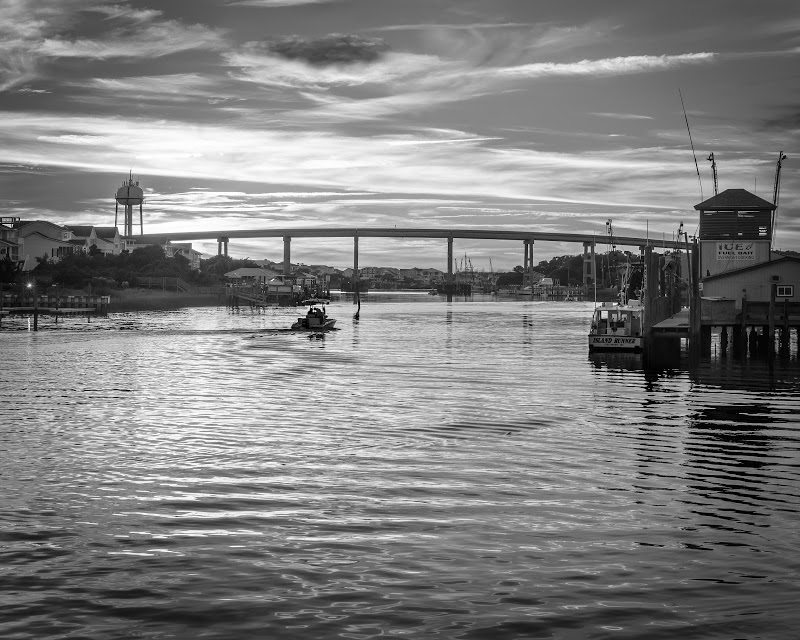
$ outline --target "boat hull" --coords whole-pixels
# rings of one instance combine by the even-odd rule
[[[589,351],[607,350],[608,351],[642,351],[642,338],[637,336],[613,335],[596,335],[590,334],[588,338]]]
[[[333,329],[336,321],[337,320],[328,318],[323,323],[313,322],[309,322],[305,319],[300,319],[291,326],[291,330],[308,331],[323,331]]]

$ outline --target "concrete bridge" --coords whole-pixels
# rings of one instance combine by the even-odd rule
[[[167,241],[184,241],[216,239],[218,244],[218,255],[228,255],[228,244],[231,238],[257,238],[282,237],[284,244],[283,266],[285,276],[290,273],[290,251],[292,238],[333,238],[352,237],[354,242],[354,279],[358,281],[358,250],[360,237],[447,239],[448,282],[453,282],[453,239],[478,239],[522,241],[524,250],[524,272],[529,284],[533,285],[533,248],[536,241],[581,243],[583,247],[583,284],[591,284],[595,279],[595,244],[609,242],[608,236],[554,232],[516,231],[481,229],[368,228],[298,228],[215,231],[181,231],[130,236],[139,242],[161,244]],[[671,240],[662,240],[625,236],[613,236],[613,245],[620,246],[679,248],[679,242]]]

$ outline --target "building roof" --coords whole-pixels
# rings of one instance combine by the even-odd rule
[[[261,268],[251,267],[243,267],[227,273],[223,275],[228,278],[257,277],[272,277],[275,273]]]
[[[743,273],[771,267],[780,263],[793,263],[800,266],[800,258],[785,255],[769,261],[760,262],[754,265],[726,271],[702,278],[703,281],[715,280],[733,276],[737,276]]]
[[[33,231],[25,237],[28,238],[34,236],[39,236],[51,243],[62,246],[70,246],[73,241],[64,241],[59,238],[54,238],[50,236],[44,234],[39,231]]]
[[[752,211],[757,210],[764,210],[771,211],[775,209],[775,205],[751,193],[744,189],[728,189],[694,206],[695,210],[706,211],[720,211],[724,210],[729,211],[733,210],[737,211],[742,210]]]
[[[82,237],[89,237],[94,227],[90,225],[67,225],[66,228],[70,230],[74,235]]]
[[[60,231],[66,230],[68,228],[45,220],[28,220],[26,221],[20,221],[11,225],[15,228],[21,230],[33,225],[46,225],[50,227],[54,227]]]
[[[105,239],[112,238],[116,238],[118,232],[118,228],[114,226],[110,227],[95,227],[95,231],[97,236]]]

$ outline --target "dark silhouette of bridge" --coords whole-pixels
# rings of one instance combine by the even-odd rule
[[[352,237],[354,242],[354,278],[358,281],[358,251],[360,238],[415,238],[446,239],[448,256],[448,283],[453,281],[453,243],[455,239],[507,240],[524,242],[524,273],[533,285],[533,249],[535,241],[581,243],[583,247],[583,284],[592,284],[595,280],[595,247],[597,243],[621,246],[679,248],[678,241],[625,236],[597,236],[593,234],[577,234],[573,233],[476,229],[366,228],[332,228],[298,228],[235,230],[181,231],[146,234],[131,237],[138,242],[160,244],[170,241],[184,241],[216,239],[218,244],[218,255],[228,255],[228,244],[231,238],[259,238],[282,237],[284,244],[283,266],[285,276],[290,273],[290,251],[292,238],[342,238]]]

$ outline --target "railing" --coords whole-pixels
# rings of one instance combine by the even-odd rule
[[[0,309],[11,310],[15,308],[37,308],[43,313],[50,309],[94,309],[99,313],[106,313],[110,303],[110,296],[92,295],[56,295],[52,293],[36,295],[32,293],[5,293],[0,296]]]

